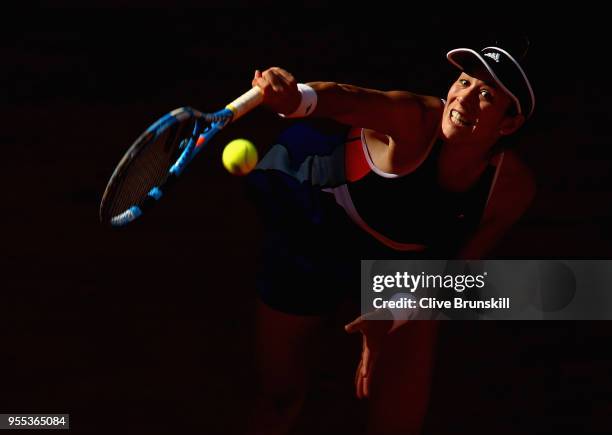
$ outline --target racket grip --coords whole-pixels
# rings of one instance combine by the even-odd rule
[[[226,108],[231,110],[233,112],[233,116],[232,121],[236,120],[256,107],[263,101],[263,95],[261,89],[257,85],[250,90],[227,105]]]

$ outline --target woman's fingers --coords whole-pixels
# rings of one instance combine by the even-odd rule
[[[300,103],[301,96],[294,78],[291,74],[281,68],[273,67],[262,71],[256,70],[253,76],[252,82],[252,86],[258,86],[262,91],[265,105],[270,109],[280,114],[286,114],[294,112]]]
[[[370,396],[370,389],[374,368],[378,355],[378,351],[372,348],[368,341],[367,337],[364,334],[364,341],[361,362],[361,380],[360,384],[361,392],[361,397],[366,398]]]
[[[355,373],[355,380],[354,378],[355,386],[357,387],[359,380],[359,379],[361,372],[362,361],[360,358],[359,363],[357,369]]]
[[[370,350],[364,341],[361,357],[356,371],[355,378],[356,394],[357,398],[361,399],[369,397],[370,393],[370,387],[375,357],[374,353]]]
[[[364,398],[369,398],[370,394],[370,386],[371,376],[366,376],[368,377],[364,377],[363,382],[363,393],[362,393]]]
[[[257,86],[261,87],[261,85],[259,79],[261,79],[262,75],[260,71],[259,70],[255,70],[253,79],[252,80],[252,85],[253,87]]]
[[[278,73],[278,72],[272,69],[269,69],[263,72],[263,77],[270,85],[275,92],[282,92],[286,86],[283,78]]]
[[[291,85],[296,84],[295,78],[294,78],[292,74],[282,68],[274,67],[271,69],[274,70],[282,79],[287,85]]]
[[[361,375],[365,377],[366,376],[368,376],[368,374],[370,363],[370,352],[368,348],[364,347],[362,354],[361,361],[362,359],[361,371]]]
[[[356,394],[358,399],[362,399],[365,397],[364,394],[364,385],[363,387],[364,380],[363,376],[360,375],[362,374],[359,374],[356,386]]]

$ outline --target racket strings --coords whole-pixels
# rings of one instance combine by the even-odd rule
[[[167,177],[169,169],[176,161],[182,151],[181,144],[186,139],[190,138],[193,130],[193,122],[184,122],[173,126],[155,138],[145,138],[145,142],[137,153],[129,163],[120,177],[112,198],[109,198],[109,217],[115,217],[135,205],[140,205],[147,197],[152,188],[162,186]]]

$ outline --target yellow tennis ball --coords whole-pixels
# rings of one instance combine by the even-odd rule
[[[258,156],[257,151],[253,143],[246,139],[235,139],[228,143],[223,150],[222,161],[225,168],[233,175],[246,175],[254,168],[258,161]]]

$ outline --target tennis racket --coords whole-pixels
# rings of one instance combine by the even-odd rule
[[[133,144],[127,151],[115,169],[105,189],[100,206],[100,222],[116,226],[124,226],[137,219],[152,206],[157,203],[167,190],[183,172],[187,166],[212,138],[222,129],[259,105],[263,99],[260,87],[254,87],[219,111],[212,113],[204,113],[189,107],[181,107],[167,114],[151,125]]]

